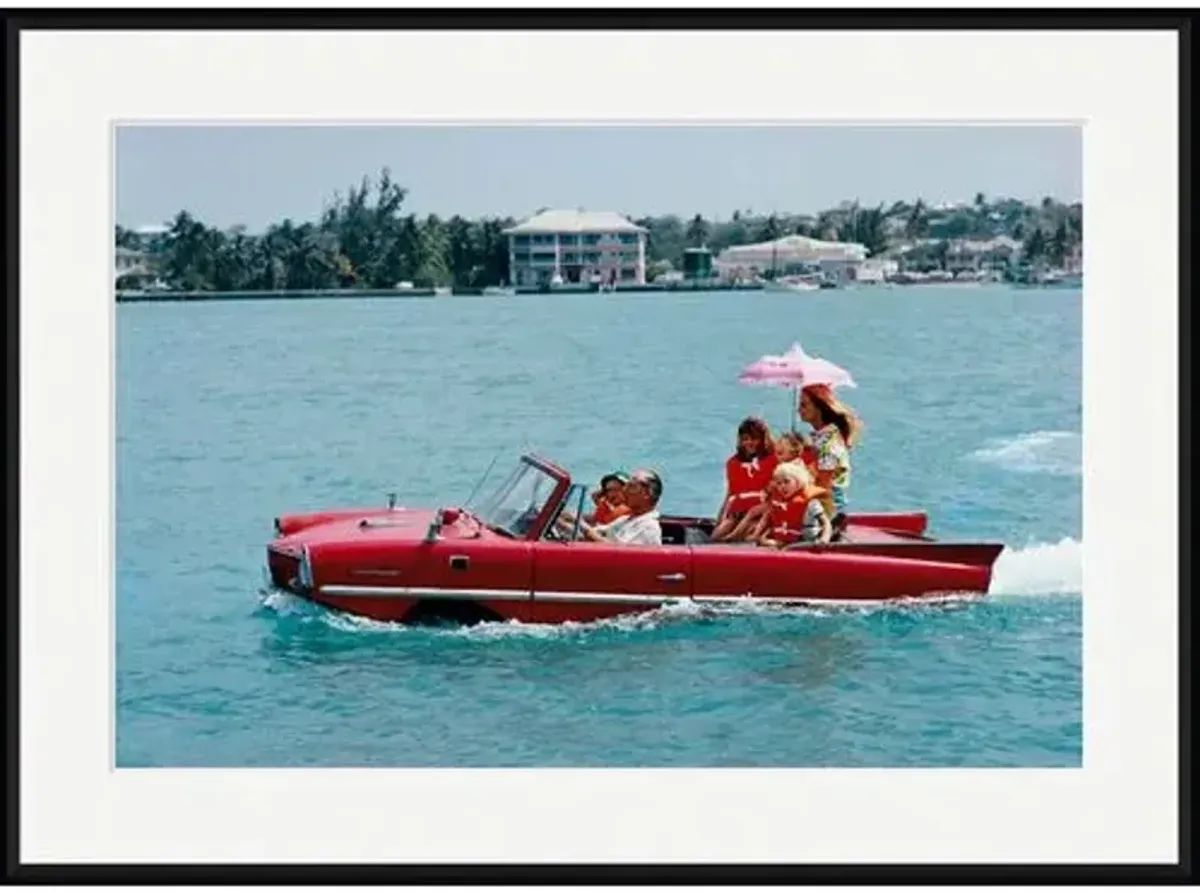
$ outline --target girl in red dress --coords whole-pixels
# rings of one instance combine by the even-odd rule
[[[745,538],[752,530],[746,522],[748,512],[762,504],[767,486],[778,463],[768,425],[759,418],[749,417],[742,421],[737,430],[737,447],[735,453],[725,462],[726,492],[712,536],[712,541],[737,541]]]

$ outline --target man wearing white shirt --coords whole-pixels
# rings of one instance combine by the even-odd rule
[[[655,509],[661,497],[663,488],[661,480],[654,471],[640,470],[633,473],[624,488],[624,497],[629,513],[607,524],[601,525],[591,525],[581,521],[579,531],[582,539],[613,544],[662,545],[662,534],[658,513]],[[560,524],[567,519],[562,517]]]

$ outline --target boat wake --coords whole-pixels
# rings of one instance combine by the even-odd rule
[[[1082,472],[1082,437],[1078,432],[1062,431],[1037,431],[1010,438],[996,440],[970,454],[973,459],[1000,467],[1006,470],[1023,473],[1041,473],[1059,476],[1080,476]]]
[[[1082,543],[1072,538],[1064,538],[1056,543],[1036,543],[1023,548],[1005,549],[995,563],[990,591],[991,595],[1021,595],[1082,594]]]
[[[885,602],[817,601],[806,604],[765,603],[751,599],[737,603],[706,604],[689,600],[679,600],[648,611],[588,622],[568,622],[549,624],[525,623],[517,621],[491,622],[470,626],[413,626],[376,620],[330,611],[285,592],[260,590],[260,610],[306,624],[315,623],[341,632],[439,635],[482,641],[509,639],[559,639],[569,637],[589,637],[607,632],[630,633],[660,629],[667,626],[718,621],[734,617],[775,616],[832,617],[840,615],[860,615],[880,611],[923,611],[952,609],[976,602],[983,596],[976,593],[951,593],[939,596],[896,600]]]

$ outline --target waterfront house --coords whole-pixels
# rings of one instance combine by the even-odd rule
[[[114,279],[114,286],[129,287],[138,287],[143,281],[153,278],[153,273],[147,262],[147,255],[143,251],[117,246],[115,250]]]
[[[1002,235],[990,239],[982,240],[963,239],[951,241],[947,251],[947,269],[953,273],[992,271],[1007,269],[1019,255],[1022,243],[1008,236]]]
[[[542,286],[557,283],[600,282],[643,286],[646,282],[646,230],[618,213],[577,210],[546,210],[504,231],[509,240],[510,280],[514,286]]]
[[[863,260],[854,271],[854,280],[859,283],[866,284],[880,284],[888,281],[899,272],[899,263],[894,259],[882,257]]]
[[[1021,243],[1010,237],[1003,235],[988,239],[949,239],[927,238],[894,246],[886,254],[899,260],[905,271],[929,271],[935,269],[943,269],[953,275],[968,273],[975,274],[1004,271],[1015,263],[1021,252]]]
[[[791,235],[770,241],[729,247],[722,251],[714,263],[722,278],[736,280],[764,276],[783,276],[819,272],[827,280],[837,282],[852,281],[860,264],[866,259],[868,251],[864,245],[856,243],[829,241],[798,235]]]

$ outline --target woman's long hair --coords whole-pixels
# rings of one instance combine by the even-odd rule
[[[774,453],[774,446],[769,427],[765,421],[756,417],[747,417],[739,425],[737,431],[738,438],[749,435],[758,438],[761,444],[759,451],[755,456],[742,456],[740,442],[735,446],[740,457],[747,460],[751,458],[763,458]]]
[[[861,437],[863,425],[858,415],[847,405],[839,401],[829,386],[822,384],[815,384],[804,388],[802,392],[807,395],[821,416],[822,426],[832,423],[836,426],[848,448],[853,447]]]

